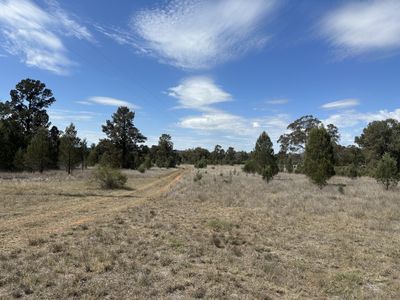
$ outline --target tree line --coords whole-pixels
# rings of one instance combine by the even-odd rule
[[[182,163],[191,164],[201,168],[211,164],[244,165],[245,172],[258,173],[269,182],[278,171],[305,173],[320,186],[324,185],[327,179],[335,174],[355,178],[363,175],[386,178],[382,181],[387,188],[398,183],[400,165],[400,122],[393,119],[371,122],[355,140],[355,145],[343,146],[339,144],[340,136],[338,129],[334,124],[323,125],[321,121],[311,115],[303,116],[288,125],[287,132],[278,139],[280,150],[275,155],[272,142],[267,133],[262,132],[252,152],[236,151],[232,146],[225,149],[217,144],[212,151],[200,147],[179,151],[174,149],[171,135],[162,134],[157,144],[150,147],[144,144],[147,139],[134,124],[135,112],[122,105],[101,128],[107,137],[94,144],[88,146],[86,139],[79,138],[76,128],[72,123],[62,131],[51,124],[47,110],[56,100],[51,90],[39,80],[23,79],[10,92],[10,100],[0,102],[0,170],[19,171],[25,170],[42,172],[47,169],[63,168],[69,173],[79,166],[83,168],[98,164],[107,165],[111,167],[137,169],[143,172],[155,165],[159,167],[172,168]]]

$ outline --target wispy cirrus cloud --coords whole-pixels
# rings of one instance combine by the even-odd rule
[[[327,109],[345,109],[351,107],[358,106],[360,103],[361,102],[357,99],[342,99],[344,100],[340,100],[327,103],[321,106],[322,108]]]
[[[368,0],[366,1],[348,2],[334,11],[329,13],[323,18],[321,23],[322,33],[334,47],[338,49],[343,56],[351,56],[379,50],[390,50],[400,48],[400,1],[394,0]]]
[[[133,109],[137,109],[140,108],[140,107],[130,102],[123,100],[111,97],[97,96],[92,96],[94,97],[89,97],[88,99],[81,101],[77,101],[77,103],[84,105],[91,105],[98,104],[108,106],[114,106],[118,107],[121,106],[125,106]]]
[[[58,74],[67,74],[69,67],[75,64],[68,56],[68,51],[64,44],[62,37],[72,37],[82,40],[93,41],[93,37],[89,31],[85,26],[81,25],[59,6],[57,2],[50,0],[47,3],[47,10],[41,7],[31,0],[0,0],[0,23],[1,27],[0,32],[3,40],[2,45],[5,50],[10,54],[18,56],[27,66],[40,68]]]
[[[246,0],[171,0],[163,7],[139,11],[133,16],[131,22],[131,28],[140,39],[140,47],[155,56],[163,62],[185,69],[199,69],[208,68],[232,59],[254,48],[262,47],[269,37],[259,35],[257,30],[276,6],[276,0],[254,0],[250,2]],[[127,41],[126,36],[122,41]]]

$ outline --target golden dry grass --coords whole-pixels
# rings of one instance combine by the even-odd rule
[[[174,171],[153,171],[143,175],[131,171],[129,175],[129,186],[134,189],[108,192],[87,185],[85,178],[75,177],[66,181],[64,176],[50,176],[48,180],[26,179],[19,181],[4,180],[0,182],[0,298],[23,297],[29,299],[52,299],[56,298],[87,299],[105,298],[114,299],[186,299],[190,298],[233,299],[400,299],[400,202],[399,189],[387,192],[372,179],[366,178],[355,180],[335,177],[323,191],[314,186],[302,175],[279,174],[269,185],[257,176],[243,174],[238,167],[208,167],[208,170]],[[202,173],[201,180],[194,181],[197,172]]]

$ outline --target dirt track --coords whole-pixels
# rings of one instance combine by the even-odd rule
[[[62,182],[53,188],[52,183],[40,183],[16,184],[14,188],[3,191],[2,197],[15,200],[16,206],[22,202],[18,210],[13,207],[14,203],[3,203],[4,210],[0,217],[0,249],[12,249],[31,239],[40,237],[47,234],[62,232],[69,228],[99,220],[114,217],[119,212],[138,205],[149,199],[158,197],[178,181],[188,169],[182,168],[144,179],[128,179],[128,189],[124,190],[109,191],[95,190],[84,186],[83,182],[75,182],[69,183],[64,187]]]

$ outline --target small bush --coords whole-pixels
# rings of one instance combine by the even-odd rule
[[[275,173],[271,167],[270,166],[266,166],[262,171],[261,174],[263,179],[267,181],[268,184],[273,177],[274,177]]]
[[[120,170],[111,168],[112,167],[104,166],[100,166],[94,171],[93,176],[94,181],[98,183],[102,189],[115,189],[124,187],[125,184],[127,180],[126,176],[122,174]]]
[[[207,166],[207,161],[203,158],[201,159],[195,163],[195,168],[206,168]]]
[[[246,161],[243,167],[243,171],[246,173],[256,174],[255,173],[257,172],[257,163],[253,160],[250,160]]]
[[[138,168],[137,170],[141,173],[145,173],[147,169],[145,165],[145,163],[142,163]]]

